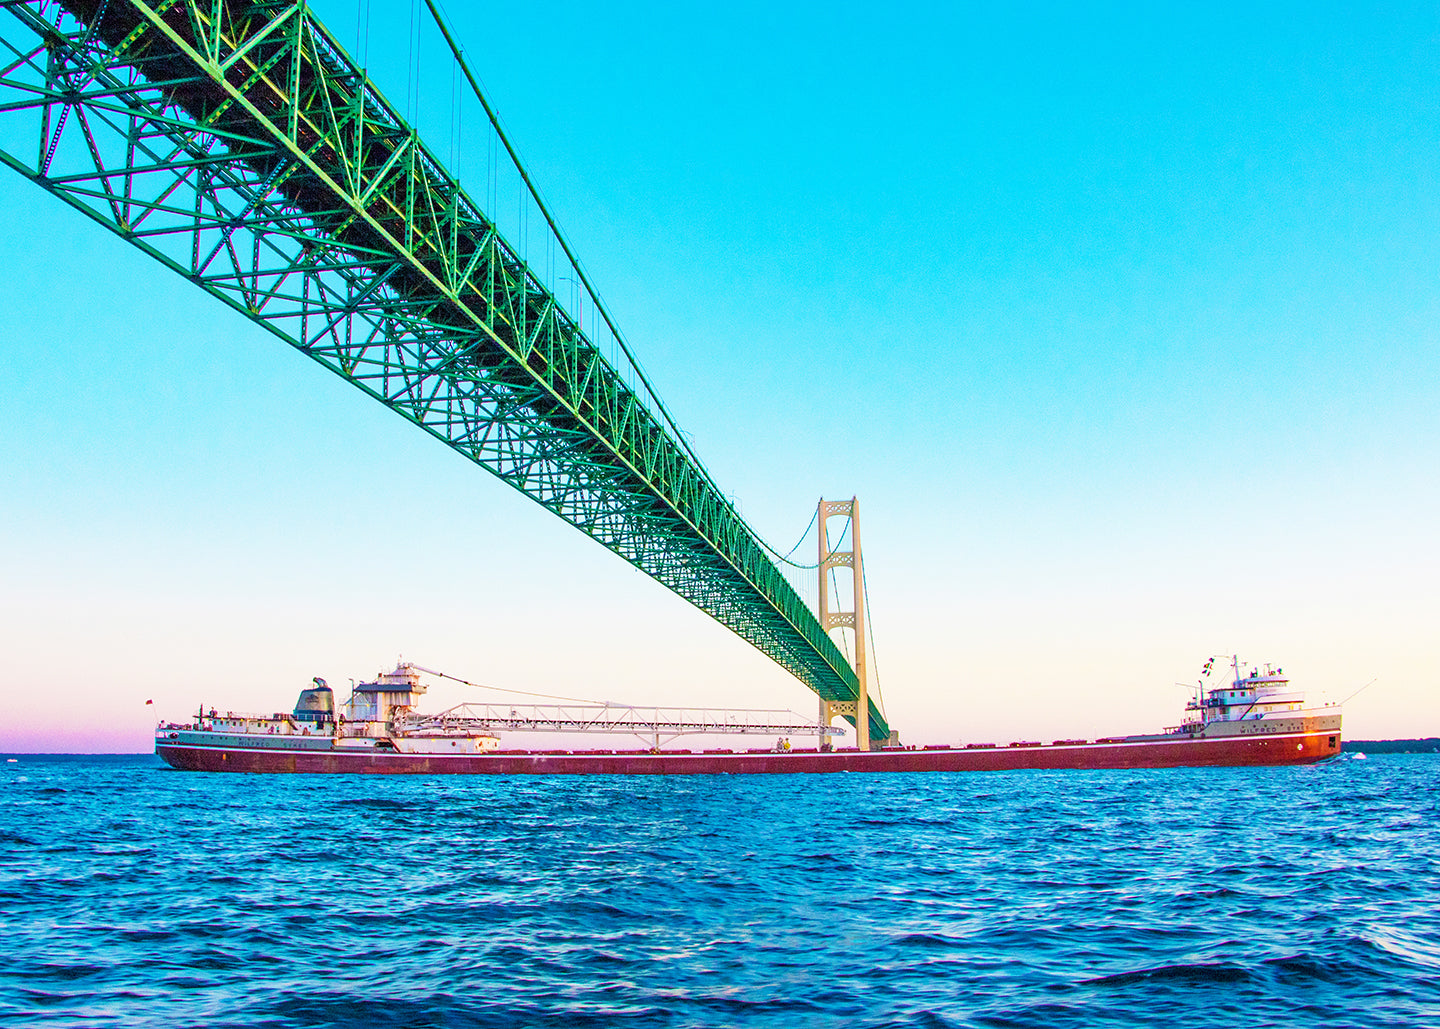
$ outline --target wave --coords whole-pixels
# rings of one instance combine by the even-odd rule
[[[892,1027],[1139,1027],[1163,1008],[1188,1029],[1287,1024],[1392,1026],[1432,1024],[1440,1003],[1440,956],[1433,898],[1440,894],[1440,821],[1432,787],[1440,759],[1423,755],[1408,764],[1367,761],[1362,802],[1352,777],[1196,769],[1174,774],[1077,774],[691,782],[612,780],[449,782],[243,776],[168,776],[81,762],[46,776],[69,795],[28,805],[38,784],[0,796],[0,915],[6,920],[6,962],[0,964],[0,1023],[70,1027],[94,1024],[236,1026],[601,1026]]]
[[[1201,986],[1220,983],[1233,983],[1249,981],[1255,979],[1255,973],[1243,967],[1231,964],[1202,964],[1166,965],[1083,980],[1084,984],[1096,986],[1125,986],[1143,982],[1157,982],[1182,986]]]

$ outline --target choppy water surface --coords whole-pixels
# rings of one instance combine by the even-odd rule
[[[58,760],[28,757],[0,766],[0,1021],[15,1025],[396,1026],[1177,1026],[1440,1026],[1440,821],[1435,790],[1440,757],[1395,755],[1298,769],[658,778],[384,778],[208,775],[167,771],[151,758]]]

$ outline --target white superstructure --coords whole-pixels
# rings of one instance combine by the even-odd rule
[[[1254,731],[1262,727],[1253,723],[1266,723],[1266,728],[1299,719],[1324,718],[1327,726],[1332,718],[1338,731],[1339,717],[1338,707],[1327,710],[1306,710],[1304,693],[1293,689],[1281,670],[1267,665],[1262,669],[1252,668],[1242,674],[1242,665],[1237,656],[1232,656],[1233,681],[1229,684],[1208,689],[1198,688],[1196,697],[1187,704],[1185,720],[1180,728],[1181,732],[1220,731]],[[1204,674],[1209,676],[1214,664],[1213,658],[1205,665]]]

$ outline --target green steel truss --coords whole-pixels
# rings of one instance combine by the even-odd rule
[[[5,163],[465,455],[699,607],[786,668],[825,700],[856,699],[855,672],[701,467],[602,353],[303,3],[242,0],[0,0],[0,157]],[[890,729],[872,705],[870,737],[884,741]]]

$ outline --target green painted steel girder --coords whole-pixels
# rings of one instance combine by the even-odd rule
[[[0,160],[451,446],[705,611],[787,669],[825,700],[855,700],[859,691],[853,670],[746,524],[643,396],[636,393],[304,3],[231,0],[0,0],[9,17],[0,21]],[[884,741],[890,729],[872,704],[870,738]]]

